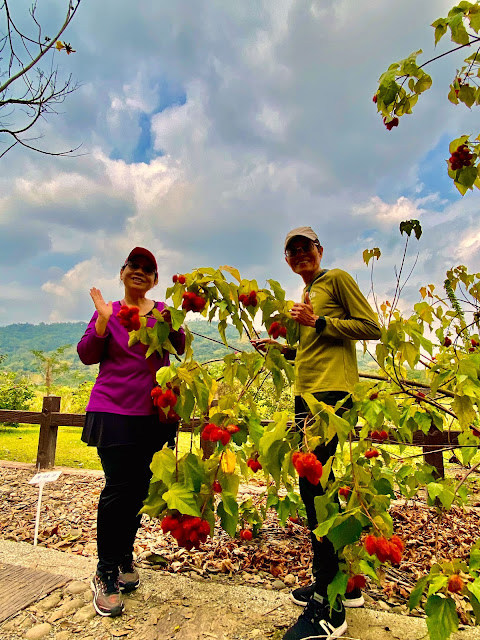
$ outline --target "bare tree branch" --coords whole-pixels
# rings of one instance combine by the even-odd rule
[[[53,58],[62,51],[69,54],[74,51],[69,43],[62,42],[60,38],[76,14],[81,0],[67,0],[67,11],[62,23],[52,38],[44,36],[41,23],[37,16],[37,0],[34,0],[29,12],[32,22],[33,36],[26,28],[20,29],[16,17],[12,14],[12,0],[0,0],[0,23],[6,31],[0,33],[0,99],[0,143],[8,146],[0,154],[0,158],[17,145],[48,155],[63,156],[71,154],[80,147],[66,151],[52,152],[31,143],[43,136],[25,138],[24,134],[38,123],[39,119],[51,114],[57,114],[56,105],[61,104],[69,94],[75,91],[79,85],[73,81],[71,75],[59,85],[58,78],[58,69]],[[11,138],[9,142],[2,141],[1,135]],[[2,61],[6,62],[3,69],[1,65]]]

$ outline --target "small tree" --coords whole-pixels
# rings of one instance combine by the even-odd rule
[[[79,86],[71,80],[71,75],[64,81],[60,83],[58,79],[58,69],[54,62],[55,52],[65,51],[68,55],[74,52],[71,45],[59,39],[72,20],[82,0],[68,0],[67,12],[62,24],[52,37],[43,34],[42,26],[37,17],[37,0],[34,1],[29,11],[31,18],[31,29],[21,26],[9,0],[0,0],[0,143],[7,146],[0,153],[0,159],[11,149],[18,144],[29,149],[49,155],[66,155],[75,150],[54,152],[41,149],[37,144],[38,137],[26,137],[41,118],[56,112],[57,105],[63,102],[67,95],[73,92]]]
[[[37,366],[43,376],[47,395],[50,395],[54,377],[69,370],[70,365],[67,361],[62,359],[65,350],[72,346],[68,344],[59,347],[53,351],[45,353],[44,351],[36,350],[30,350],[36,360]]]

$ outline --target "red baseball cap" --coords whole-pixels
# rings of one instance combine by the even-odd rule
[[[157,274],[158,272],[158,268],[156,260],[154,256],[148,249],[141,247],[135,247],[129,254],[126,259],[125,263],[132,260],[133,257],[138,256],[142,256],[148,259],[153,265]]]

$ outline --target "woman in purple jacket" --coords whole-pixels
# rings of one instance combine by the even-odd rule
[[[168,351],[162,357],[156,352],[146,359],[146,347],[139,342],[128,347],[129,334],[117,316],[122,305],[139,307],[139,315],[147,318],[147,326],[153,326],[156,321],[151,312],[156,308],[169,321],[168,312],[164,310],[166,304],[148,299],[145,295],[158,283],[158,271],[156,259],[148,249],[136,247],[130,253],[120,271],[120,276],[125,288],[124,299],[120,302],[105,302],[99,289],[92,288],[90,292],[96,311],[76,349],[83,364],[100,364],[99,373],[90,396],[82,438],[89,446],[96,446],[104,470],[106,483],[99,500],[97,518],[97,534],[98,566],[91,583],[96,612],[104,616],[115,616],[122,613],[124,606],[120,592],[133,590],[139,586],[139,575],[133,564],[133,544],[140,521],[138,513],[147,494],[151,476],[150,465],[153,456],[170,438],[177,425],[160,423],[158,413],[152,402],[151,392],[156,383],[156,373],[161,367],[170,365]],[[169,337],[178,354],[184,353],[185,333],[181,330],[171,331]]]

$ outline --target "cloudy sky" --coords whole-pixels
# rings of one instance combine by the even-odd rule
[[[348,269],[367,293],[371,276],[362,261],[362,250],[379,246],[383,255],[375,270],[375,287],[381,299],[391,298],[403,248],[398,222],[412,218],[420,219],[424,233],[420,241],[411,243],[410,266],[419,252],[415,271],[404,291],[404,304],[417,301],[419,286],[433,282],[440,286],[447,268],[462,263],[477,269],[480,250],[479,193],[469,193],[462,200],[446,174],[449,140],[461,134],[478,132],[478,118],[464,106],[453,107],[446,99],[449,84],[463,58],[457,53],[429,66],[434,88],[421,97],[413,115],[402,118],[398,129],[386,131],[372,101],[379,75],[393,62],[422,47],[424,60],[453,46],[447,39],[434,51],[432,21],[447,14],[453,0],[304,0],[175,0],[103,0],[99,2],[84,0],[64,37],[77,53],[54,53],[62,78],[71,73],[81,86],[38,130],[43,148],[55,151],[82,145],[79,158],[54,158],[15,147],[0,162],[0,324],[87,320],[91,316],[90,286],[100,287],[106,298],[121,299],[118,271],[130,249],[137,244],[148,247],[159,257],[160,281],[154,297],[161,300],[174,272],[187,272],[196,267],[230,264],[262,285],[267,277],[280,280],[291,298],[298,297],[301,283],[283,261],[283,238],[289,229],[306,223],[317,231],[324,247],[324,266]],[[38,0],[39,17],[50,30],[63,19],[67,0]],[[15,12],[24,23],[31,0],[14,0]]]

